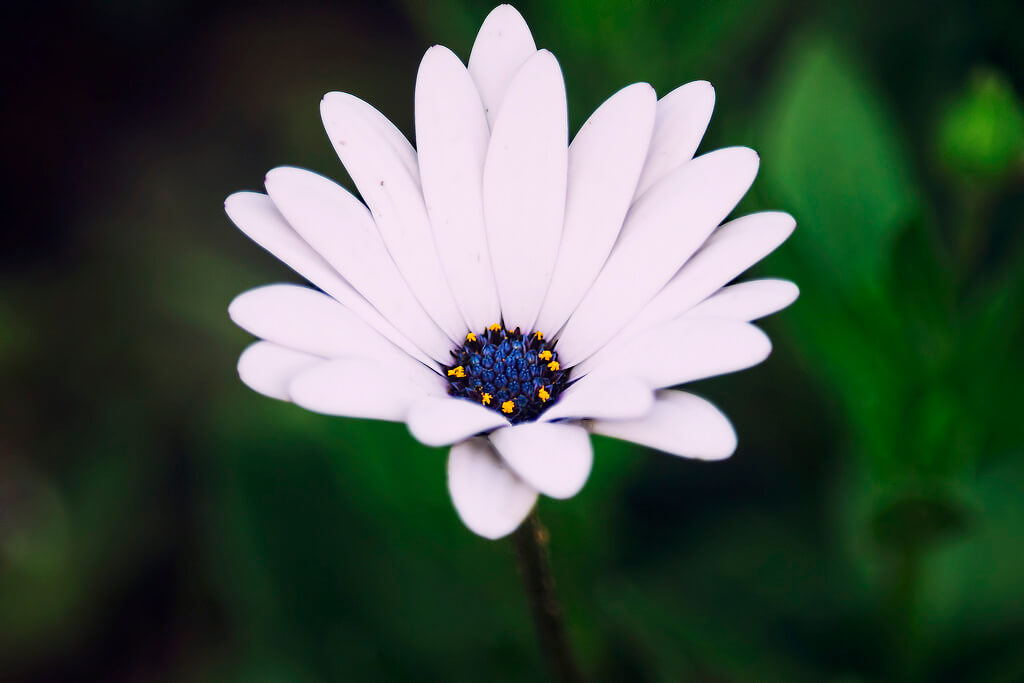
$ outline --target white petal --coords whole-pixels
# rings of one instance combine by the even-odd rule
[[[632,330],[639,332],[659,323],[678,318],[770,253],[787,239],[796,226],[791,215],[781,212],[763,212],[740,217],[722,226],[714,232],[704,245],[651,301],[629,326]]]
[[[585,483],[591,469],[593,457],[591,445],[586,430],[575,424],[533,422],[524,423],[494,432],[489,437],[502,458],[525,482],[547,496],[564,499],[576,495]]]
[[[434,359],[447,362],[452,343],[424,311],[395,266],[366,207],[345,189],[328,179],[306,170],[282,166],[271,171],[266,176],[266,186],[273,201],[296,231],[387,319]]]
[[[652,388],[667,387],[745,369],[761,362],[771,353],[771,341],[761,330],[749,323],[722,318],[693,318],[687,316],[652,329],[627,341],[611,345],[597,357],[589,359],[579,371],[611,377],[627,375],[638,378]]]
[[[449,49],[435,45],[427,51],[421,63],[416,83],[415,112],[419,167],[424,196],[440,259],[458,306],[470,329],[478,332],[500,320],[500,307],[489,254],[484,223],[482,195],[482,177],[490,134],[479,95],[464,65]]]
[[[774,313],[790,305],[799,296],[799,289],[794,283],[779,279],[762,279],[740,283],[726,287],[689,311],[686,317],[722,317],[749,322]]]
[[[537,492],[525,484],[501,462],[485,439],[474,439],[452,446],[448,462],[448,485],[456,511],[463,522],[474,533],[489,539],[497,539],[514,531],[533,508],[537,498]]]
[[[507,4],[498,6],[487,16],[478,33],[471,52],[468,67],[478,89],[490,124],[493,125],[509,84],[519,69],[536,51],[536,46],[526,22],[516,9]]]
[[[351,95],[334,92],[325,96],[321,104],[321,115],[329,138],[371,212],[377,227],[397,267],[426,312],[451,339],[458,340],[464,336],[466,329],[441,267],[423,200],[415,158],[412,168],[408,164],[411,147],[402,133],[372,106]]]
[[[409,354],[425,363],[432,363],[431,359],[401,333],[375,309],[348,283],[341,278],[321,256],[292,229],[267,195],[251,192],[239,192],[228,197],[225,203],[225,209],[230,219],[248,236],[299,274],[353,311],[357,316]]]
[[[626,377],[603,377],[599,374],[585,376],[571,385],[559,398],[557,403],[538,417],[542,421],[551,421],[564,418],[620,419],[641,417],[650,410],[654,398],[653,393],[647,385],[637,379]]]
[[[509,425],[508,421],[497,412],[462,398],[436,397],[428,397],[420,400],[413,404],[406,419],[410,431],[416,439],[428,446],[439,446],[448,445],[478,434]]]
[[[552,333],[560,329],[593,282],[605,262],[620,231],[635,190],[638,176],[646,154],[654,121],[656,101],[654,90],[648,84],[638,83],[620,90],[597,109],[576,135],[568,150],[568,180],[563,234],[553,275],[536,327]]]
[[[318,291],[297,285],[277,284],[254,289],[237,296],[229,306],[229,315],[234,322],[251,334],[277,344],[325,358],[356,357],[371,359],[400,371],[421,374],[426,370],[423,363],[411,357],[370,327],[343,305]]]
[[[651,187],[682,164],[691,160],[709,124],[715,101],[714,88],[706,81],[695,81],[676,88],[658,102],[656,120],[649,151],[634,195],[638,198]]]
[[[629,441],[679,456],[707,460],[717,460],[729,457],[736,449],[736,435],[727,417],[708,401],[689,393],[678,391],[660,391],[651,413],[641,419],[621,421],[594,421],[589,427],[594,433]]]
[[[247,347],[239,357],[238,372],[242,381],[252,389],[266,396],[283,400],[290,400],[288,385],[293,378],[310,367],[322,361],[318,357],[261,340]]]
[[[293,401],[308,410],[333,415],[395,421],[403,421],[412,403],[426,396],[445,394],[444,381],[435,375],[433,378],[398,373],[377,363],[359,359],[326,360],[300,374],[289,384],[288,391]]]
[[[561,236],[566,196],[567,138],[567,115],[564,83],[558,63],[550,52],[538,51],[518,72],[509,87],[491,137],[483,178],[484,210],[488,241],[505,325],[511,329],[519,326],[525,332],[532,329],[550,280]]]
[[[605,266],[559,337],[559,353],[568,366],[574,365],[601,347],[629,322],[671,278],[699,247],[718,224],[735,206],[752,183],[758,167],[758,157],[752,150],[745,148],[728,148],[704,155],[684,165],[661,181],[633,205],[619,238]]]

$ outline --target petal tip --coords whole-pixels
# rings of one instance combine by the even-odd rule
[[[508,3],[504,3],[495,7],[487,16],[484,21],[484,25],[491,21],[511,21],[520,22],[525,25],[526,21],[520,12],[512,5]]]

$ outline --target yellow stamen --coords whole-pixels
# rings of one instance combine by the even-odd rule
[[[473,342],[477,341],[477,337],[476,336],[473,332],[469,332],[466,337],[466,341],[469,342]]]
[[[513,412],[515,405],[513,401],[510,400],[502,403],[501,409],[503,413],[510,414]]]
[[[491,331],[496,332],[501,331],[501,326],[496,323],[491,325],[487,328]]]
[[[543,333],[539,331],[536,331],[534,334],[536,338],[536,339],[541,340],[543,339]]]
[[[483,393],[481,400],[483,405],[488,405],[490,404],[493,397],[490,393]]]
[[[538,358],[544,361],[551,360],[552,356],[552,352],[549,350],[544,350],[538,354]]]
[[[541,387],[538,392],[538,396],[542,402],[546,402],[550,397],[549,392],[543,387]]]
[[[454,376],[458,378],[464,378],[466,375],[463,366],[460,365],[447,371],[447,376]]]
[[[553,360],[547,364],[548,369],[553,372],[559,370],[560,366],[559,361]]]

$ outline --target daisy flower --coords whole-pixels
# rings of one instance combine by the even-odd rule
[[[322,175],[294,167],[275,168],[265,178],[266,193],[239,192],[226,199],[226,213],[241,230],[316,287],[276,284],[244,292],[229,305],[230,318],[260,340],[242,352],[238,367],[241,380],[260,393],[330,415],[406,422],[413,437],[430,446],[449,446],[448,485],[457,514],[472,531],[492,539],[514,531],[541,495],[563,499],[579,492],[593,465],[589,433],[624,439],[679,456],[712,460],[730,456],[737,441],[729,420],[708,401],[673,386],[749,367],[767,358],[771,341],[751,322],[794,301],[798,288],[780,279],[727,284],[786,240],[796,224],[788,214],[756,213],[722,224],[754,181],[760,158],[750,148],[727,148],[693,157],[713,112],[714,90],[706,81],[688,83],[658,99],[651,85],[637,82],[605,100],[569,143],[566,93],[560,66],[550,51],[538,50],[522,16],[505,4],[486,17],[467,64],[443,46],[430,47],[420,63],[415,90],[415,148],[383,114],[353,95],[332,91],[321,102],[323,126],[362,199]]]

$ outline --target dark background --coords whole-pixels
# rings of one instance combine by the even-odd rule
[[[0,681],[519,681],[543,675],[509,543],[477,539],[458,522],[445,490],[444,451],[416,445],[403,426],[327,418],[258,396],[238,382],[234,363],[249,339],[225,315],[230,298],[249,287],[295,277],[230,226],[221,203],[234,190],[260,188],[265,170],[282,163],[304,166],[348,182],[319,124],[318,103],[324,91],[345,90],[370,101],[410,135],[417,60],[431,43],[446,43],[465,59],[491,3],[470,1],[215,3],[123,0],[7,9],[2,20],[4,217],[0,227]],[[761,175],[739,213],[777,207],[797,216],[797,233],[756,272],[793,279],[803,291],[794,307],[763,323],[776,345],[772,358],[754,370],[695,386],[732,416],[741,444],[731,461],[705,465],[599,439],[594,473],[584,492],[568,502],[541,501],[540,513],[551,530],[554,567],[582,665],[595,681],[1024,681],[1024,399],[1024,113],[1024,7],[1018,2],[614,2],[525,0],[519,4],[540,46],[554,50],[566,75],[573,131],[602,100],[627,83],[646,79],[661,93],[700,77],[717,86],[716,112],[702,149],[744,143],[761,152]]]

